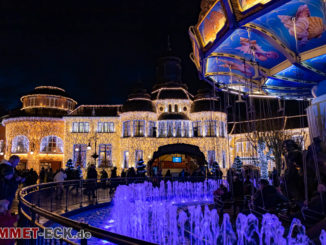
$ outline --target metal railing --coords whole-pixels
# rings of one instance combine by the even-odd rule
[[[132,183],[140,183],[146,181],[152,182],[155,185],[160,185],[161,180],[165,179],[161,177],[129,178],[121,178],[93,180],[72,180],[61,182],[54,182],[34,185],[23,188],[18,194],[19,204],[19,213],[20,217],[18,226],[23,227],[37,227],[44,232],[44,228],[56,224],[61,226],[70,227],[75,231],[79,231],[90,232],[93,237],[101,239],[117,244],[153,244],[148,242],[122,235],[114,233],[80,222],[65,217],[64,214],[74,211],[82,211],[82,210],[96,207],[102,204],[104,205],[109,203],[116,187],[119,185],[124,185]],[[65,239],[46,239],[39,237],[34,240],[18,240],[18,244],[26,245],[31,244],[87,244],[87,239],[78,240],[78,243]],[[205,177],[195,177],[173,178],[172,177],[164,180],[175,181],[189,181],[196,182],[205,180]]]

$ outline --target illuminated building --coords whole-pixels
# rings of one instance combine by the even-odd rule
[[[262,120],[245,121],[241,122],[229,123],[229,133],[231,137],[229,138],[230,152],[230,158],[233,159],[238,155],[243,163],[243,164],[258,165],[260,161],[258,155],[256,147],[258,142],[255,138],[257,135],[268,142],[272,141],[282,144],[283,140],[291,139],[303,149],[307,149],[311,142],[310,140],[308,124],[306,119],[306,115],[297,115],[295,116],[286,116],[262,119]],[[262,125],[267,127],[259,133],[251,133],[247,126],[251,127],[254,126],[258,129]],[[275,165],[274,160],[268,160],[268,169],[271,170]],[[268,147],[264,150],[265,154],[269,151]],[[273,130],[268,129],[268,127],[273,128]],[[261,122],[263,121],[267,122],[266,124]]]
[[[5,127],[5,139],[4,154],[7,159],[15,153],[21,157],[20,168],[33,168],[38,171],[43,167],[51,167],[55,170],[61,167],[65,167],[65,163],[71,158],[75,166],[79,165],[85,168],[90,164],[94,164],[98,167],[117,167],[119,171],[129,167],[135,167],[137,161],[141,158],[147,163],[158,166],[164,170],[169,169],[178,172],[183,168],[193,166],[196,161],[207,162],[209,167],[216,160],[224,171],[231,166],[235,156],[239,155],[245,164],[254,164],[257,157],[245,141],[248,133],[237,129],[239,124],[227,123],[227,114],[220,111],[220,103],[213,92],[213,88],[200,89],[195,96],[188,92],[187,86],[181,80],[181,60],[169,54],[159,59],[157,67],[157,79],[150,94],[139,86],[131,92],[123,105],[81,105],[75,108],[77,103],[67,95],[63,89],[47,86],[37,87],[30,93],[22,97],[22,108],[4,117],[2,123]],[[308,134],[304,124],[300,130],[296,127],[286,126],[285,130],[290,130],[292,135],[302,135],[303,131]]]
[[[157,80],[150,94],[140,88],[134,90],[123,105],[81,105],[64,118],[65,128],[64,162],[70,158],[76,163],[85,167],[90,163],[96,162],[96,166],[116,166],[119,170],[123,168],[134,167],[137,161],[142,157],[146,163],[153,158],[153,154],[162,146],[174,144],[184,144],[198,147],[209,163],[216,160],[224,168],[228,167],[227,117],[225,113],[218,110],[218,101],[210,91],[202,90],[195,96],[189,93],[186,86],[181,80],[181,59],[170,55],[160,59],[157,68]],[[191,161],[191,157],[183,152],[160,156],[161,168],[176,168],[178,172],[185,166],[185,162]],[[181,163],[173,163],[173,157],[181,158]],[[95,152],[98,157],[93,159]]]
[[[3,119],[2,123],[5,127],[6,142],[5,151],[5,158],[9,158],[13,154],[19,155],[21,159],[20,165],[17,168],[32,168],[39,172],[41,167],[51,167],[55,170],[62,167],[64,138],[64,122],[62,117],[72,111],[77,103],[67,95],[63,89],[49,86],[41,86],[34,89],[34,90],[21,98],[22,108],[12,112]]]

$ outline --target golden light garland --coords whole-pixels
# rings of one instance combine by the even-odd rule
[[[11,154],[12,155],[17,153],[11,152],[12,145],[12,141],[15,137],[19,135],[23,135],[27,137],[29,141],[29,146],[30,152],[23,154],[18,154],[22,161],[27,161],[27,168],[32,168],[37,171],[39,171],[41,162],[51,161],[55,161],[62,162],[63,158],[63,153],[53,154],[46,154],[40,153],[40,146],[42,138],[46,136],[53,135],[59,137],[64,141],[64,121],[60,118],[56,119],[38,118],[34,118],[15,118],[7,120],[4,122],[6,129],[6,145],[5,158],[9,158]]]
[[[123,131],[123,121],[145,120],[145,135],[147,135],[148,129],[148,122],[153,121],[157,123],[157,119],[160,113],[146,112],[129,112],[125,113],[121,113],[119,117],[71,117],[73,116],[64,117],[65,123],[65,131],[64,162],[73,158],[73,144],[83,144],[88,145],[90,142],[92,149],[87,151],[86,156],[86,163],[94,163],[94,159],[90,156],[94,153],[94,142],[92,139],[96,134],[97,138],[97,147],[96,152],[99,153],[98,148],[99,144],[112,144],[112,159],[113,165],[117,167],[120,172],[123,165],[123,155],[125,151],[129,152],[129,166],[135,166],[135,154],[136,150],[142,150],[144,161],[147,162],[152,156],[155,151],[161,146],[169,144],[181,143],[195,145],[199,147],[201,151],[205,154],[206,158],[209,150],[215,150],[217,161],[222,161],[222,151],[225,151],[226,157],[228,156],[227,137],[156,137],[122,137]],[[226,124],[226,114],[219,112],[201,112],[199,113],[189,113],[193,121],[202,120],[203,128],[204,130],[204,120],[211,120],[224,121]],[[90,129],[90,133],[72,133],[72,122],[89,122]],[[96,133],[97,127],[98,122],[114,122],[115,133]],[[166,101],[166,104],[172,104],[176,101]],[[133,130],[133,125],[131,122],[131,130]],[[159,105],[162,105],[162,101],[160,101]],[[219,123],[217,129],[219,131]],[[227,158],[225,162],[229,162]]]
[[[137,149],[143,151],[143,157],[145,162],[149,161],[160,146],[179,143],[194,145],[198,146],[205,155],[206,159],[208,158],[208,151],[215,151],[215,157],[222,168],[223,151],[225,154],[225,169],[230,167],[235,156],[240,154],[244,157],[252,156],[246,151],[248,147],[242,147],[243,152],[237,152],[236,146],[237,142],[245,142],[246,134],[236,134],[228,135],[226,131],[224,137],[147,137],[149,121],[153,121],[158,123],[158,118],[162,112],[157,112],[131,112],[121,113],[116,117],[102,117],[96,116],[92,117],[68,116],[61,118],[31,117],[10,118],[2,121],[6,128],[6,137],[5,158],[9,158],[13,153],[11,152],[12,140],[19,135],[24,135],[29,139],[30,147],[30,152],[19,155],[23,161],[27,161],[27,167],[39,171],[41,162],[49,162],[53,161],[62,162],[62,168],[69,159],[73,159],[73,148],[74,144],[80,144],[91,145],[91,150],[87,150],[86,157],[86,163],[94,163],[92,155],[95,151],[95,146],[94,135],[97,139],[96,141],[97,147],[96,151],[99,155],[99,144],[112,144],[112,162],[121,172],[123,164],[125,151],[129,152],[129,167],[135,166],[135,153]],[[203,112],[190,113],[191,100],[178,105],[179,106],[187,106],[187,111],[185,112],[189,118],[189,122],[201,121],[203,133],[205,130],[205,121],[214,119],[217,123],[216,131],[218,136],[220,133],[220,122],[227,123],[227,117],[226,113],[209,111]],[[42,138],[50,135],[55,135],[61,138],[64,143],[64,150],[62,154],[46,153],[40,152],[40,146]],[[145,120],[145,137],[123,137],[123,122],[127,121],[131,121],[131,131],[133,131],[133,120]],[[89,122],[90,133],[72,133],[72,122]],[[114,133],[97,133],[98,122],[114,122]],[[303,129],[298,129],[286,130],[288,135],[305,135],[305,147],[309,146],[309,131],[307,127]],[[180,101],[176,100],[154,101],[157,107],[171,104],[173,105]]]

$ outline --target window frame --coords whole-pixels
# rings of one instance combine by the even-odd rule
[[[64,145],[63,140],[59,137],[55,135],[50,135],[43,137],[41,140],[40,149],[40,153],[61,154],[62,154],[64,150]],[[56,140],[53,140],[54,139]]]
[[[206,120],[205,123],[205,129],[206,133],[205,136],[208,137],[216,137],[217,135],[217,121],[215,120]]]
[[[30,142],[27,136],[23,135],[19,135],[15,136],[12,140],[11,151],[11,153],[28,153],[30,148]],[[17,151],[18,144],[20,143],[21,142],[23,143],[23,147],[24,147],[23,151]],[[18,141],[19,138],[23,140],[22,141]]]
[[[135,164],[137,164],[137,162],[141,159],[143,159],[143,150],[141,150],[137,149],[136,151],[135,149]],[[138,155],[139,153],[140,157],[138,159]]]
[[[175,121],[174,124],[174,129],[175,137],[182,137],[182,122],[180,121]]]
[[[123,151],[123,169],[128,169],[129,167],[129,160],[130,162],[129,155],[129,151]]]
[[[114,133],[115,131],[114,122],[110,121],[108,122],[98,122],[97,127],[97,132],[100,133]]]
[[[159,121],[158,124],[158,131],[159,137],[166,137],[166,122],[164,121]]]
[[[154,130],[156,127],[156,122],[154,121],[149,121],[148,124],[148,137],[154,137]]]
[[[79,155],[78,157],[79,153],[81,157],[81,167],[85,168],[86,167],[87,155],[87,145],[85,144],[73,144],[73,160],[74,166],[76,166]],[[76,151],[76,148],[78,148],[78,151]]]
[[[207,159],[208,167],[210,168],[212,165],[215,160],[216,162],[216,154],[215,150],[208,150],[207,153]],[[211,156],[213,156],[212,159],[212,161],[209,160],[211,160]]]
[[[89,126],[89,122],[73,122],[72,125],[72,133],[89,133],[90,128]]]
[[[103,163],[102,162],[102,154],[100,153],[104,153],[105,158],[107,161],[109,157],[109,159],[108,164],[104,166],[110,167],[113,166],[112,157],[112,144],[99,144],[99,152],[98,167],[101,167]],[[104,151],[103,149],[104,146]]]
[[[131,124],[130,122],[132,121],[127,120],[129,121],[124,121],[123,123],[122,136],[125,137],[131,137],[131,132],[130,128]]]
[[[183,137],[189,137],[189,122],[188,121],[184,121],[182,124],[183,126],[182,131]]]
[[[145,120],[133,120],[133,136],[136,137],[145,137]]]
[[[192,129],[193,137],[201,137],[203,136],[202,131],[202,121],[196,121],[192,122],[192,127],[193,127]],[[194,135],[194,129],[197,128],[197,134],[199,135],[195,136]]]

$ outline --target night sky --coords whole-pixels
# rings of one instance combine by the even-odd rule
[[[129,91],[140,78],[146,88],[150,90],[155,81],[155,62],[166,49],[168,36],[170,36],[172,51],[182,59],[183,69],[183,81],[187,83],[193,93],[198,89],[198,77],[195,67],[189,58],[191,51],[191,45],[188,33],[189,26],[196,24],[200,10],[200,0],[166,0],[162,1],[154,0],[121,0],[61,1],[27,1],[7,0],[0,3],[0,105],[8,110],[20,106],[19,100],[20,96],[32,90],[37,85],[52,85],[62,87],[80,104],[120,104],[126,100]]]

